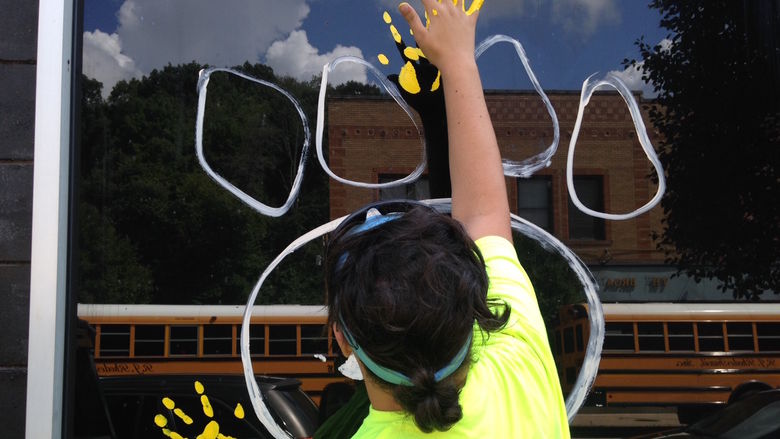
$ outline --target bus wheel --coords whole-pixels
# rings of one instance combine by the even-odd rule
[[[771,390],[773,388],[771,386],[765,383],[757,381],[751,381],[740,385],[732,392],[726,404],[731,404],[744,399],[757,393],[767,390]]]

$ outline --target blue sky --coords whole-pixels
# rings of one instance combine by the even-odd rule
[[[337,56],[347,54],[361,56],[388,74],[400,69],[401,64],[387,26],[382,19],[382,12],[388,10],[407,44],[413,43],[406,24],[396,11],[392,0],[288,0],[284,2],[265,0],[227,0],[219,3],[206,0],[85,0],[85,25],[84,72],[108,84],[145,74],[170,62],[174,64],[193,60],[214,65],[234,65],[247,61],[268,63],[279,73],[306,79],[317,73],[323,64]],[[634,41],[644,35],[647,42],[657,43],[667,36],[665,30],[658,28],[660,17],[646,2],[621,0],[486,0],[480,18],[477,41],[498,33],[518,39],[524,46],[536,75],[545,89],[578,90],[586,77],[594,72],[622,71],[621,60],[639,56]],[[531,84],[509,44],[493,47],[479,60],[486,88],[529,89]],[[334,81],[365,78],[356,67],[334,76]],[[626,72],[624,79],[635,90],[643,87],[636,72]],[[378,53],[385,53],[392,60],[388,67],[381,66],[375,58]],[[412,1],[412,5],[421,10],[420,3]]]

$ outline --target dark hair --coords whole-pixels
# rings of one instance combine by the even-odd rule
[[[356,342],[372,360],[381,365],[404,374],[411,379],[412,386],[390,384],[371,374],[371,379],[390,391],[405,411],[413,415],[418,428],[424,432],[447,430],[463,416],[458,397],[472,360],[469,354],[456,372],[438,382],[434,378],[435,372],[448,364],[464,345],[476,322],[487,333],[503,328],[509,318],[510,307],[502,301],[491,302],[486,299],[488,280],[482,255],[460,223],[427,207],[414,207],[399,218],[363,232],[350,234],[348,228],[337,230],[328,246],[326,265],[326,281],[329,310],[329,322],[346,326]]]

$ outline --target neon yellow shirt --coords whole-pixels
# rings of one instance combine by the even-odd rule
[[[531,283],[519,262],[513,245],[501,237],[489,236],[476,241],[485,259],[490,283],[487,297],[505,300],[512,308],[510,319],[505,328],[485,340],[475,324],[473,351],[476,359],[468,373],[466,383],[461,393],[460,400],[464,417],[446,432],[423,433],[416,426],[412,416],[404,412],[377,411],[371,406],[368,416],[353,438],[434,438],[438,437],[553,438],[570,438],[565,407],[553,358],[550,350],[545,328]]]

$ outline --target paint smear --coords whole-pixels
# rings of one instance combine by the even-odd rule
[[[159,427],[164,427],[167,425],[168,421],[167,417],[161,414],[157,414],[154,419],[155,424]]]
[[[187,415],[184,411],[179,408],[175,408],[174,410],[174,414],[180,418],[185,424],[190,425],[193,423],[193,419]]]
[[[398,79],[399,83],[404,90],[411,94],[416,94],[420,92],[421,88],[417,79],[416,71],[413,65],[410,61],[408,61],[401,70]]]
[[[234,416],[238,419],[244,419],[245,415],[244,409],[240,403],[237,403],[236,407],[234,410]]]
[[[440,85],[441,74],[440,70],[438,73],[437,71],[437,76],[432,85],[430,91],[433,92],[439,89]]]
[[[169,410],[173,410],[175,406],[175,404],[173,400],[167,397],[166,397],[162,399],[162,401],[163,405]]]
[[[396,43],[401,43],[402,39],[400,34],[394,25],[390,25],[390,30],[392,34],[393,38]]]
[[[420,56],[419,55],[419,51],[414,48],[410,47],[406,47],[403,52],[405,57],[410,60],[415,61],[419,60]]]
[[[203,409],[204,414],[209,418],[213,418],[214,412],[207,395],[201,395],[201,402]]]
[[[392,20],[390,15],[386,10],[383,14],[383,19],[386,24],[391,24]]]
[[[195,381],[194,386],[197,393],[198,394],[200,395],[204,393],[205,389],[202,383],[198,381]]]
[[[206,426],[201,434],[197,436],[197,439],[217,439],[217,435],[219,434],[219,426],[217,422],[212,420]]]
[[[383,65],[387,65],[389,64],[389,60],[386,55],[380,53],[377,57],[379,62]]]

